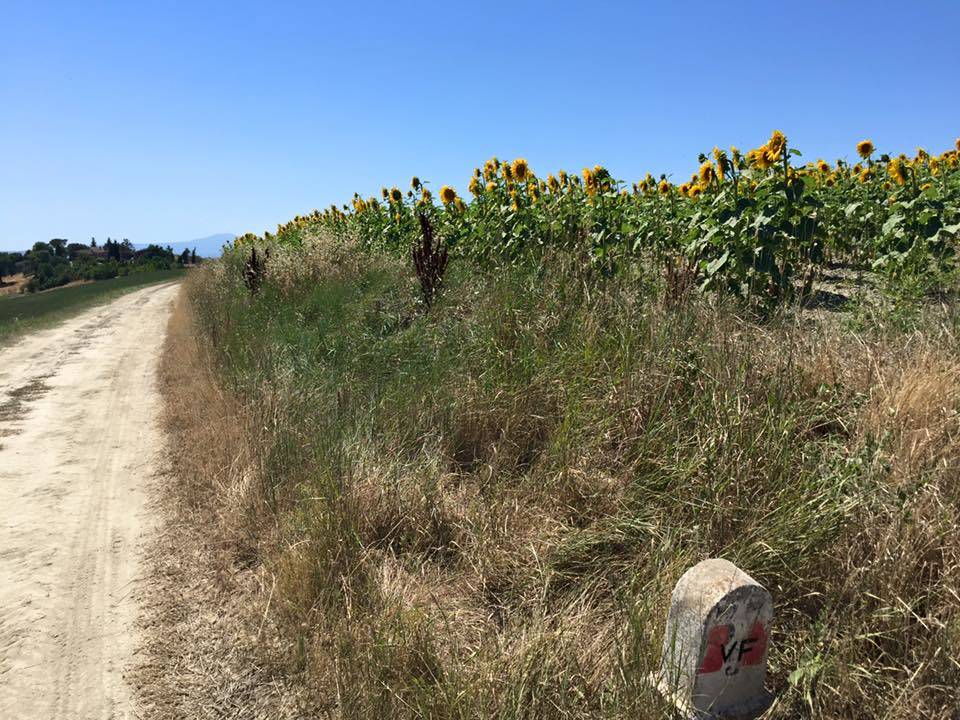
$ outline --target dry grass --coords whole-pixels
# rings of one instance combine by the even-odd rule
[[[142,641],[132,683],[138,688],[138,717],[160,720],[192,718],[289,718],[312,717],[301,700],[306,688],[283,661],[285,645],[267,624],[261,627],[268,589],[257,564],[256,494],[250,491],[251,466],[246,415],[241,406],[222,392],[212,373],[210,359],[198,343],[189,306],[181,296],[171,317],[158,377],[165,403],[163,421],[169,440],[169,469],[154,491],[154,509],[160,519],[160,529],[148,552],[150,584],[142,591]]]
[[[453,277],[441,306],[428,318],[409,320],[409,280],[390,264],[356,262],[319,253],[309,265],[275,254],[264,290],[251,300],[229,262],[190,281],[202,340],[217,352],[191,361],[204,372],[204,391],[183,392],[176,381],[166,391],[185,403],[173,427],[188,427],[182,416],[202,417],[203,432],[184,441],[182,476],[202,479],[180,492],[193,503],[181,521],[220,541],[206,576],[240,600],[230,627],[272,639],[232,658],[250,681],[264,673],[283,689],[267,696],[308,698],[333,718],[658,718],[669,712],[644,679],[657,664],[669,592],[685,568],[707,556],[727,556],[760,580],[773,592],[776,610],[769,683],[778,696],[769,718],[953,718],[960,705],[960,383],[956,314],[932,314],[907,333],[874,320],[854,331],[836,323],[781,319],[761,325],[692,298],[678,305],[644,301],[648,286],[583,283],[565,267],[516,281]]]
[[[0,285],[0,296],[17,294],[23,286],[25,286],[29,278],[20,272],[16,274],[4,276]]]

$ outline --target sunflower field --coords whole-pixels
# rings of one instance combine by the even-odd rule
[[[936,156],[918,148],[915,157],[880,155],[869,139],[856,144],[859,162],[800,162],[801,152],[789,146],[784,133],[775,130],[764,145],[744,153],[735,147],[699,155],[700,169],[687,181],[678,184],[650,174],[629,186],[598,165],[574,176],[563,171],[540,178],[522,157],[506,163],[494,157],[474,170],[468,186],[472,197],[468,202],[445,184],[436,197],[423,181],[414,176],[409,191],[383,187],[380,198],[354,196],[351,204],[299,216],[260,238],[249,233],[235,240],[238,248],[261,241],[297,244],[319,227],[353,238],[364,250],[406,254],[421,232],[417,217],[424,213],[438,229],[451,253],[486,265],[530,263],[541,249],[552,247],[580,253],[591,266],[613,275],[626,263],[644,260],[672,267],[681,262],[701,290],[722,291],[765,304],[807,294],[820,268],[837,262],[875,271],[891,279],[906,277],[939,277],[955,268],[960,230],[960,144]]]

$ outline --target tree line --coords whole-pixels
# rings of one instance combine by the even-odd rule
[[[73,243],[61,238],[54,238],[47,242],[37,242],[27,252],[0,252],[0,286],[4,285],[4,278],[21,273],[29,278],[24,287],[25,291],[32,292],[60,286],[76,280],[103,280],[133,273],[167,269],[197,263],[196,249],[184,251],[177,256],[170,246],[164,247],[152,244],[138,251],[128,239],[116,240],[109,238],[100,246],[93,237],[89,244]]]

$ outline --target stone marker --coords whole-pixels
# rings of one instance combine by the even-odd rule
[[[764,689],[769,628],[772,617],[772,600],[767,590],[728,560],[708,559],[689,569],[679,580],[672,594],[660,670],[656,678],[660,691],[674,702],[686,718],[756,718],[770,705],[772,698]]]

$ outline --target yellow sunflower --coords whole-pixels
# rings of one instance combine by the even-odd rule
[[[786,137],[780,130],[774,130],[766,146],[768,152],[774,163],[778,158],[779,160],[786,148]]]
[[[871,140],[868,139],[858,142],[856,146],[857,152],[860,156],[865,159],[870,157],[875,150],[874,145]]]
[[[906,183],[906,164],[903,158],[898,157],[893,159],[888,165],[887,171],[890,176],[897,184],[902,185]]]
[[[455,190],[449,186],[443,185],[440,191],[440,198],[442,202],[446,205],[453,203],[457,199],[457,195]]]
[[[392,202],[399,203],[402,201],[402,192],[397,188],[395,187],[390,190],[390,199]]]
[[[659,184],[658,189],[661,195],[665,195],[669,194],[671,186],[667,180],[662,180]]]
[[[511,166],[513,176],[519,181],[523,181],[527,177],[529,170],[528,164],[526,160],[522,158],[519,158],[514,160]]]
[[[698,173],[700,186],[704,188],[710,185],[714,181],[716,174],[713,164],[709,161],[705,161],[700,167]]]
[[[758,169],[765,170],[771,167],[772,163],[769,158],[766,151],[767,147],[761,147],[749,151],[746,157],[749,164]]]
[[[414,176],[411,181],[411,186],[413,190],[416,190],[420,188],[421,184],[421,182],[418,177]]]

